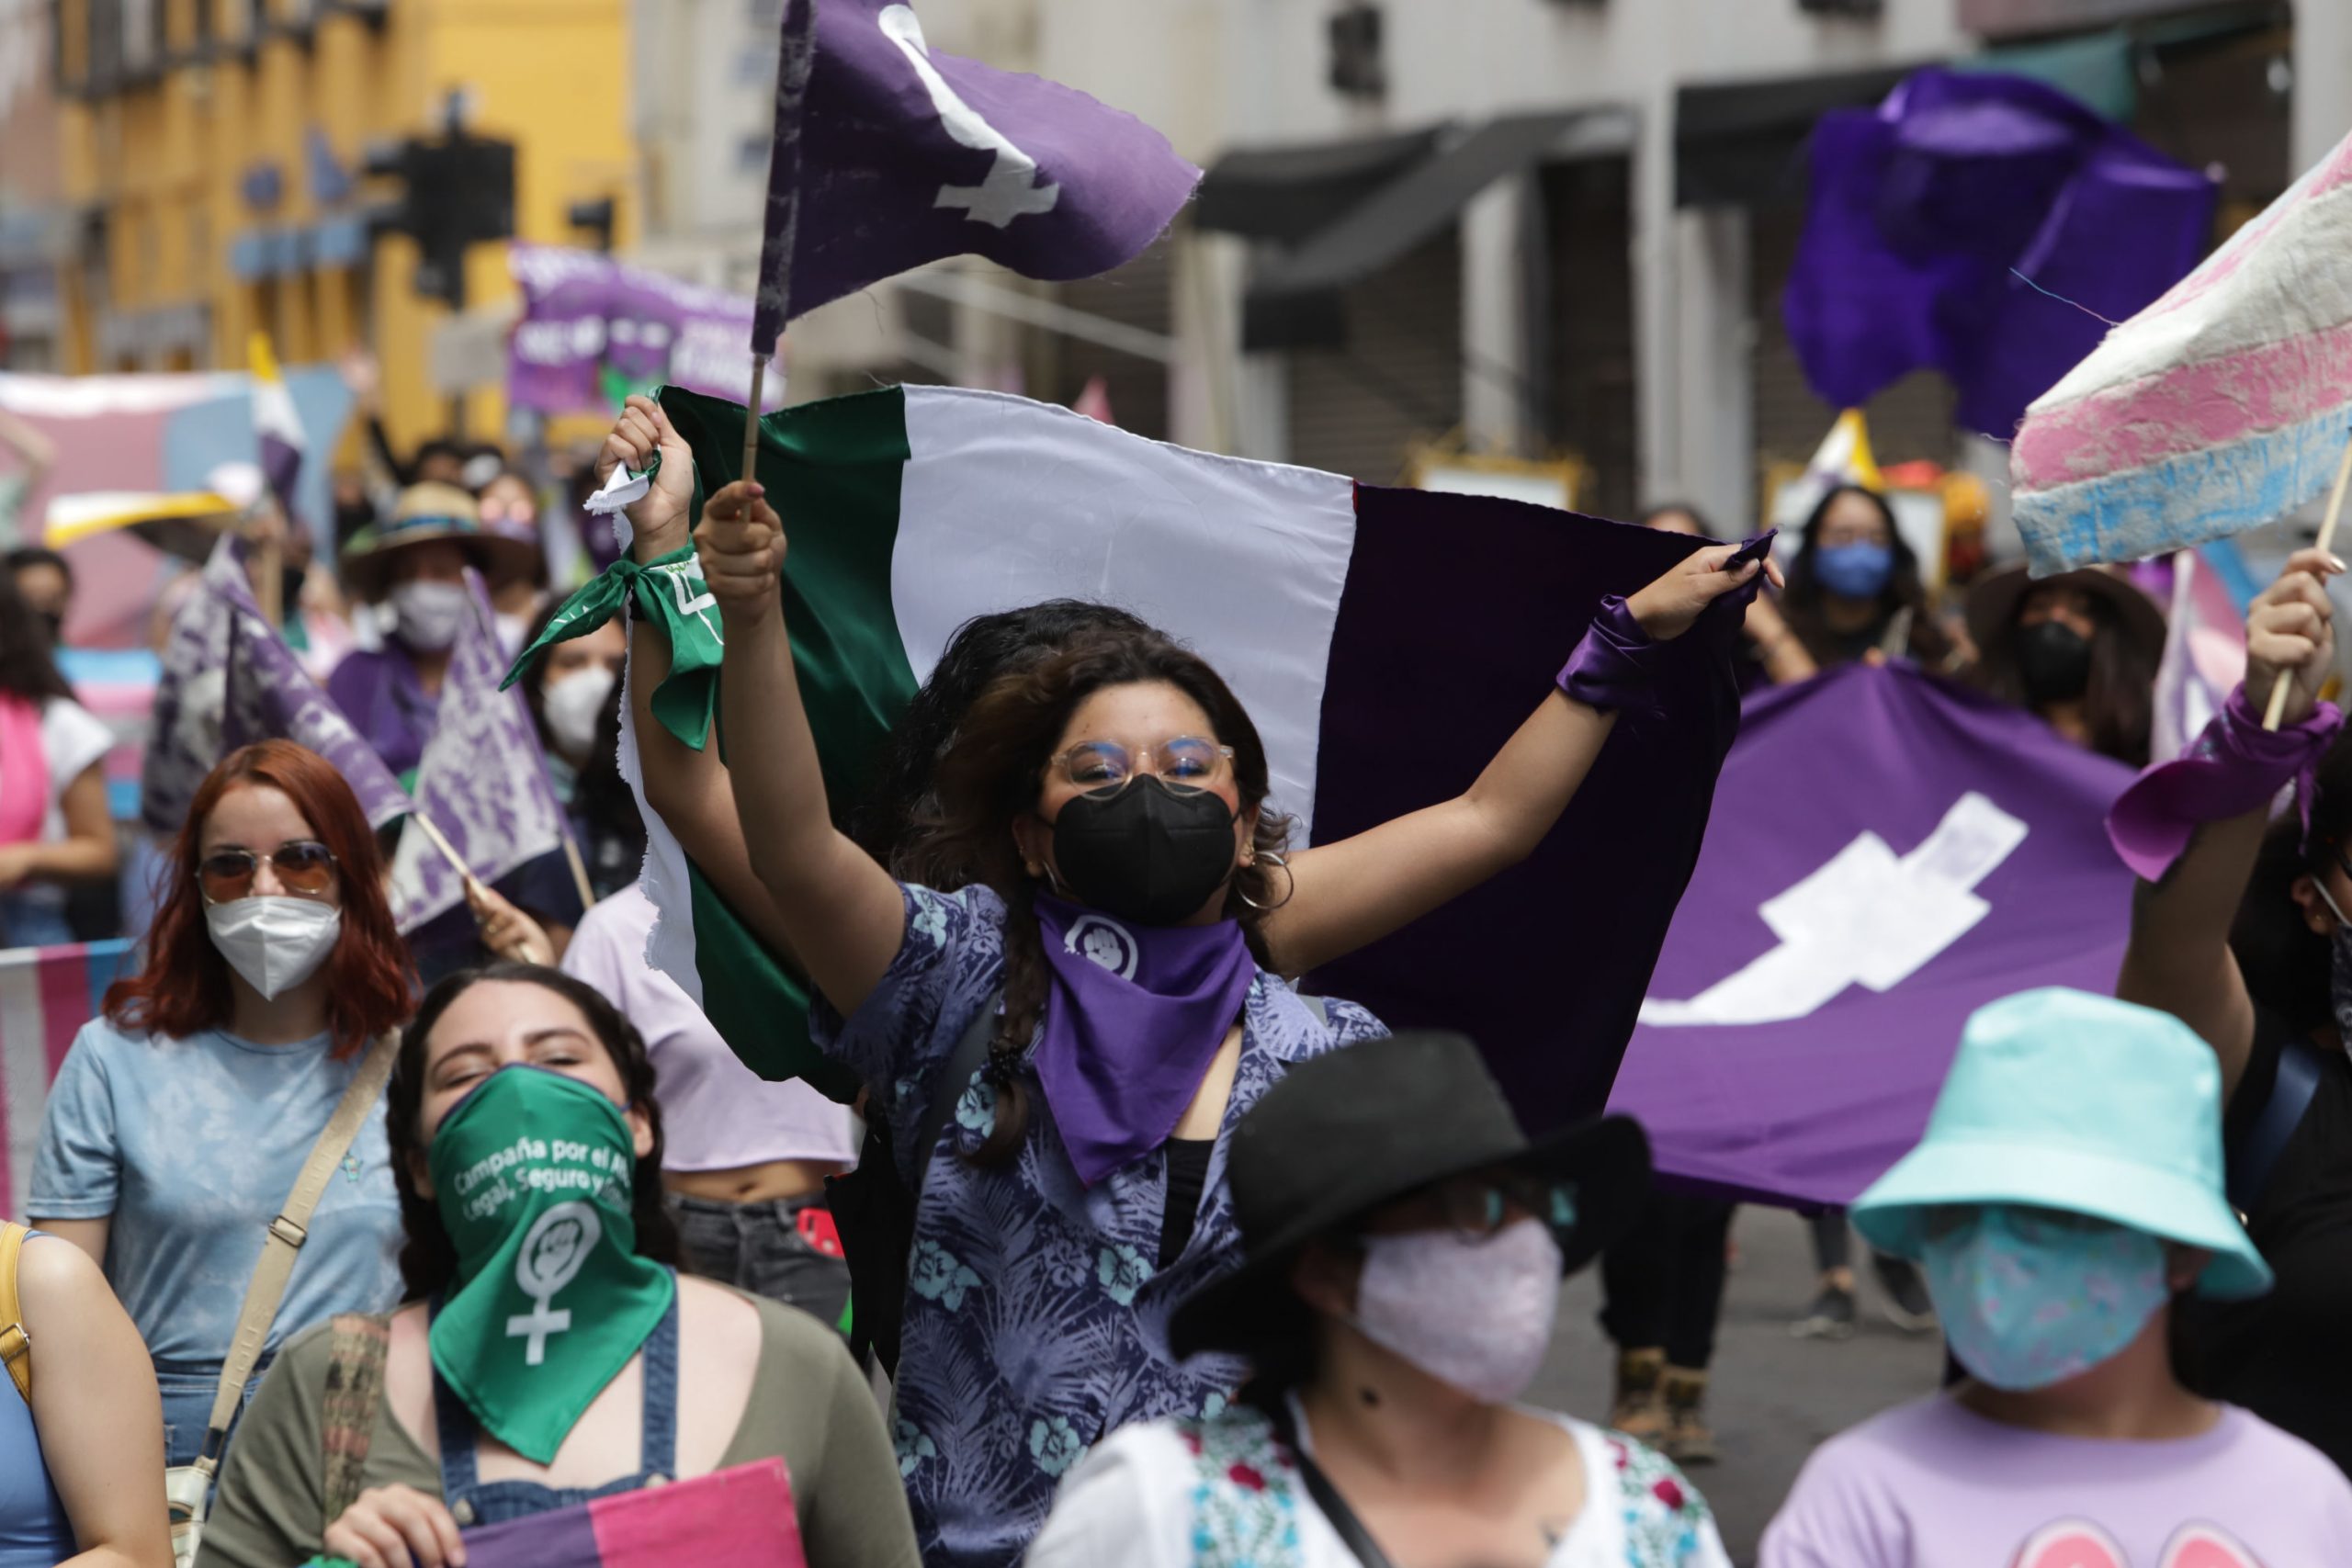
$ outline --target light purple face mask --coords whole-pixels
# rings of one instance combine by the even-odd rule
[[[1523,1392],[1540,1369],[1552,1339],[1562,1278],[1563,1257],[1552,1231],[1539,1220],[1526,1218],[1479,1239],[1446,1228],[1367,1237],[1353,1324],[1365,1337],[1448,1385],[1489,1404],[1509,1404]]]

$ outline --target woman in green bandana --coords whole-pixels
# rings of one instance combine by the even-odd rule
[[[675,1272],[676,1239],[660,1191],[662,1140],[651,1065],[638,1032],[595,991],[551,968],[502,964],[449,977],[429,993],[405,1038],[389,1094],[388,1131],[407,1236],[401,1262],[412,1302],[386,1318],[346,1317],[288,1344],[253,1403],[225,1467],[201,1562],[227,1568],[280,1568],[323,1551],[368,1568],[461,1563],[460,1531],[773,1457],[785,1461],[809,1561],[831,1568],[914,1568],[917,1551],[895,1460],[866,1383],[830,1329],[793,1309]]]

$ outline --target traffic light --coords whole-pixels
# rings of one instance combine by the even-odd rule
[[[399,181],[401,195],[374,211],[370,223],[379,232],[401,232],[415,240],[420,252],[413,286],[420,296],[444,300],[453,309],[464,308],[464,253],[470,244],[511,238],[514,229],[514,145],[509,141],[469,135],[455,122],[440,140],[410,139],[369,148],[364,164],[368,175]]]

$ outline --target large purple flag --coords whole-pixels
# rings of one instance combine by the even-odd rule
[[[1164,231],[1201,177],[1152,128],[1069,86],[931,51],[910,6],[881,0],[789,0],[784,21],[766,225],[752,352],[765,356],[790,318],[910,268],[957,254],[978,254],[1032,278],[1066,281],[1111,270],[1140,253]]]
[[[2041,985],[2111,991],[2126,938],[2132,878],[2109,848],[2103,819],[2132,770],[2069,744],[2032,716],[1906,668],[1853,667],[1754,699],[1719,782],[1723,799],[1747,805],[1719,816],[1661,954],[1609,1107],[1645,1122],[1660,1171],[1731,1191],[1801,1204],[1847,1203],[1917,1139],[1969,1013],[1996,998]]]
[[[351,786],[371,825],[380,828],[410,811],[410,800],[372,747],[358,733],[338,705],[309,674],[281,635],[263,619],[240,578],[233,585],[220,728],[221,754],[264,739],[286,739],[314,751],[330,762]]]
[[[413,786],[414,809],[440,831],[479,881],[492,883],[530,861],[561,848],[567,829],[522,692],[500,690],[507,662],[499,645],[492,614],[479,578],[468,571],[476,613],[462,625],[445,679],[435,727],[424,750]],[[422,831],[403,830],[393,861],[393,902],[397,926],[405,935],[463,901],[464,885],[456,869]]]
[[[2216,188],[2211,179],[2165,156],[2062,92],[2023,77],[1927,68],[1905,79],[1877,109],[1830,111],[1814,130],[1808,218],[1783,301],[1788,333],[1814,390],[1835,407],[1854,407],[1914,368],[1939,369],[1956,385],[1960,424],[2007,439],[2029,404],[2098,345],[2107,328],[2152,302],[2194,266],[2209,241]]]

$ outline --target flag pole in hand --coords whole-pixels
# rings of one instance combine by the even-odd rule
[[[746,416],[740,479],[753,480],[767,362],[776,348],[789,316],[791,275],[799,213],[802,118],[815,51],[815,0],[787,0],[783,18],[775,93],[769,179],[763,220],[763,238],[751,338],[753,365]]]
[[[2339,464],[2327,508],[2316,541],[2316,547],[2323,553],[2332,553],[2333,540],[2343,508],[2348,481],[2352,481],[2352,439],[2347,439],[2345,454]],[[2291,670],[2281,670],[2274,685],[2265,716],[2264,729],[2276,732],[2280,727],[2293,676]]]

